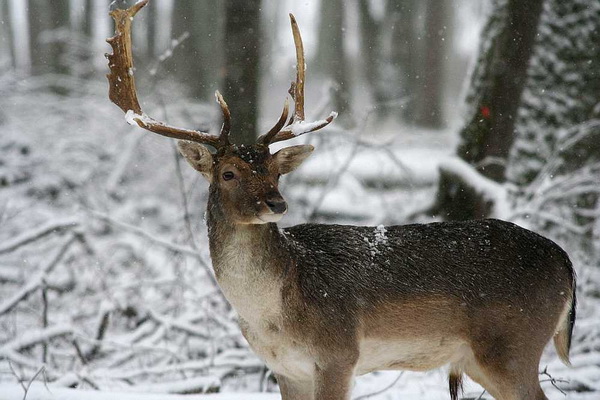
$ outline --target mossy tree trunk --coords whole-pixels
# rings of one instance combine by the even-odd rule
[[[506,162],[514,139],[514,126],[527,74],[529,62],[533,50],[544,0],[496,0],[483,33],[477,63],[472,74],[470,86],[466,100],[469,112],[465,125],[460,133],[461,142],[456,155],[469,163],[484,176],[499,182],[505,181]],[[483,218],[489,215],[490,205],[476,195],[475,191],[442,172],[440,179],[436,204],[433,211],[445,219],[458,220]]]

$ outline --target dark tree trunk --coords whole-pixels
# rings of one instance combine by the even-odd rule
[[[50,3],[45,0],[29,0],[28,7],[28,15],[30,31],[30,42],[32,58],[32,73],[36,75],[49,74],[67,74],[69,71],[68,64],[66,60],[67,41],[66,37],[61,30],[70,30],[69,11],[69,0],[55,0]],[[63,87],[53,86],[53,90],[61,94],[65,94],[65,90]]]
[[[51,25],[50,16],[50,10],[51,6],[46,0],[29,0],[28,5],[28,15],[30,31],[30,41],[32,69],[32,74],[37,75],[42,74],[48,71],[47,63],[49,59],[49,47],[42,44],[42,34],[50,29]]]
[[[461,133],[461,143],[458,150],[458,156],[473,165],[482,175],[499,182],[505,181],[505,165],[514,137],[514,124],[527,74],[527,69],[538,29],[538,23],[542,9],[543,0],[508,0],[507,2],[495,1],[494,7],[483,33],[478,62],[472,76],[471,86],[466,99],[471,115]],[[473,190],[449,176],[441,175],[435,210],[447,219],[462,219],[485,218],[489,213],[489,205],[482,199],[474,197]]]
[[[224,47],[225,51],[223,69],[225,74],[224,79],[224,96],[230,108],[232,115],[232,135],[234,140],[241,143],[254,143],[257,135],[257,125],[259,101],[259,74],[261,38],[260,25],[260,0],[226,0],[225,5],[225,28]]]
[[[82,30],[84,34],[85,35],[89,38],[93,37],[92,36],[92,29],[93,21],[92,23],[93,15],[93,1],[91,0],[85,0],[85,4]]]
[[[509,161],[507,180],[522,186],[534,180],[547,160],[557,149],[559,141],[565,138],[565,131],[577,132],[576,126],[600,117],[600,28],[600,2],[590,2],[586,0],[547,0],[544,9],[538,41],[533,57],[520,111],[516,120],[517,136]],[[561,152],[561,164],[564,169],[572,171],[587,163],[597,162],[600,158],[600,142],[591,133],[587,140],[573,147],[569,151]]]
[[[416,101],[415,124],[431,128],[440,128],[444,126],[443,104],[444,96],[445,58],[449,41],[447,37],[450,22],[451,10],[447,0],[427,0],[426,5],[424,42],[422,47],[421,75],[419,90],[414,101]]]
[[[419,34],[417,23],[419,12],[419,0],[390,0],[387,4],[386,15],[390,19],[391,31],[390,61],[394,74],[390,83],[392,87],[388,89],[390,93],[388,95],[390,100],[402,101],[400,116],[408,122],[414,122],[416,104],[420,75],[419,55],[421,54],[421,44],[418,38]]]
[[[510,153],[506,174],[508,182],[523,188],[541,182],[553,189],[554,195],[530,215],[532,224],[545,228],[552,224],[552,231],[569,240],[574,236],[567,226],[578,226],[583,234],[582,247],[587,250],[594,249],[596,259],[600,259],[600,221],[598,217],[600,206],[597,190],[600,175],[597,166],[600,160],[600,78],[600,2],[584,0],[546,0],[535,50],[532,59],[521,106],[515,122],[516,139]],[[552,222],[541,216],[552,212],[568,223]],[[559,189],[560,182],[572,182],[572,186],[563,186]],[[535,195],[544,195],[536,190]]]
[[[169,70],[173,71],[175,75],[183,81],[189,89],[189,94],[194,97],[206,101],[213,101],[214,91],[218,85],[222,53],[220,45],[222,37],[222,27],[223,16],[221,2],[217,0],[185,0],[176,2],[173,17],[173,38],[178,38],[186,32],[190,35],[178,46],[169,62]]]
[[[12,28],[12,22],[10,16],[10,12],[8,2],[8,0],[0,0],[0,11],[2,18],[2,26],[0,27],[0,31],[2,34],[2,48],[7,50],[9,52],[11,65],[14,69],[16,67],[15,58],[13,37]]]
[[[214,101],[214,93],[217,88],[221,87],[222,74],[220,70],[223,64],[224,54],[223,44],[224,42],[225,8],[222,0],[204,0],[204,9],[198,19],[202,22],[196,27],[194,38],[198,52],[200,64],[198,73],[203,77],[205,85],[196,91],[196,95],[201,96],[207,100]],[[258,56],[254,61],[257,65],[257,70],[261,58]],[[258,89],[256,89],[256,97],[255,104],[258,104]],[[255,84],[257,88],[259,78],[257,72]],[[258,26],[259,20],[253,23]]]
[[[369,0],[358,0],[360,27],[360,34],[362,54],[362,67],[364,76],[369,88],[372,100],[379,116],[385,115],[383,104],[386,100],[386,98],[381,70],[382,51],[381,22],[376,20],[371,13]]]
[[[153,60],[157,55],[157,46],[156,42],[157,28],[157,8],[155,2],[151,2],[146,6],[147,10],[147,14],[146,17],[147,21],[146,28],[146,58],[149,60]]]
[[[348,66],[348,62],[344,47],[345,9],[343,0],[329,0],[321,2],[319,32],[318,30],[319,40],[315,65],[318,71],[333,80],[334,85],[333,92],[333,109],[339,113],[341,123],[350,126],[354,124],[354,120],[351,109],[351,89]]]
[[[49,43],[45,43],[48,47],[48,52],[49,56],[48,65],[49,69],[52,73],[65,74],[69,73],[68,63],[65,59],[68,43],[67,35],[58,35],[60,29],[65,33],[70,30],[70,19],[69,0],[53,0],[50,9],[50,29],[55,35]]]
[[[482,72],[475,72],[474,77],[481,79],[478,92],[470,92],[470,97],[467,101],[473,109],[472,117],[461,132],[462,142],[458,152],[460,157],[473,164],[482,163],[481,174],[500,182],[504,180],[505,163],[514,138],[514,124],[527,74],[527,70],[538,28],[538,23],[542,9],[543,0],[532,0],[525,2],[518,0],[509,0],[504,13],[503,29],[493,38],[489,38],[492,42],[477,67]]]

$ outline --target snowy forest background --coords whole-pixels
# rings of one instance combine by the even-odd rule
[[[593,0],[321,0],[153,0],[136,18],[133,28],[137,86],[146,113],[177,126],[218,131],[221,116],[212,94],[219,88],[232,109],[234,141],[246,142],[267,131],[277,119],[294,71],[294,52],[287,14],[293,11],[302,30],[307,56],[307,119],[318,119],[333,109],[341,114],[334,124],[319,132],[296,140],[315,144],[316,152],[301,169],[282,181],[282,192],[291,206],[283,225],[312,221],[373,225],[491,217],[508,219],[552,238],[568,251],[577,269],[579,306],[572,352],[573,368],[562,366],[551,348],[542,360],[540,378],[550,399],[595,399],[600,393],[600,56],[600,2]],[[250,351],[212,277],[203,217],[208,185],[180,159],[173,142],[127,125],[120,110],[107,100],[105,40],[113,31],[108,14],[110,0],[0,0],[0,399],[77,398],[67,387],[92,391],[85,398],[107,398],[106,392],[130,392],[131,399],[172,398],[163,393],[184,394],[191,398],[214,392],[244,392],[243,398],[277,398],[277,385],[266,367]],[[380,372],[358,378],[353,399],[448,399],[444,372],[425,373]],[[464,398],[490,398],[476,384],[468,382]],[[161,393],[158,398],[134,393]]]

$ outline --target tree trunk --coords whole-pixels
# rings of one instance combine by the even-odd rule
[[[461,132],[461,141],[458,151],[458,156],[473,165],[481,174],[498,182],[505,181],[505,164],[514,139],[514,125],[527,73],[527,69],[538,29],[538,23],[542,9],[543,0],[531,0],[526,2],[518,0],[496,0],[488,21],[482,35],[479,58],[471,78],[471,85],[466,99],[470,112],[470,116]],[[463,184],[453,181],[451,177],[441,176],[435,210],[447,219],[464,219],[483,218],[488,215],[489,207],[481,198],[473,198],[472,191]]]
[[[48,68],[51,73],[64,74],[68,74],[69,70],[68,63],[65,59],[68,44],[68,35],[66,34],[70,29],[70,19],[69,0],[53,0],[50,9],[50,29],[54,34],[49,43],[44,43],[48,48],[48,53],[49,57],[48,64]]]
[[[259,74],[261,38],[260,27],[260,0],[225,0],[225,32],[224,43],[225,49],[223,69],[225,74],[224,79],[224,96],[231,110],[232,116],[232,137],[239,143],[254,143],[257,136],[257,127],[259,100]]]
[[[146,42],[146,58],[151,62],[157,55],[156,33],[157,29],[157,10],[155,2],[151,2],[145,7],[148,8],[146,19],[147,17]]]
[[[92,1],[94,0],[85,0],[84,12],[83,23],[83,33],[89,38],[93,37],[92,36],[93,12],[93,6]]]
[[[189,95],[207,101],[213,101],[214,91],[218,85],[220,64],[222,53],[219,41],[222,37],[222,23],[223,17],[221,3],[217,0],[185,0],[175,2],[173,32],[174,39],[179,37],[186,31],[190,36],[181,43],[175,51],[169,69],[175,71],[175,75],[183,81],[189,89]]]
[[[0,12],[2,24],[0,28],[0,33],[3,35],[0,39],[2,42],[1,50],[6,50],[6,54],[8,54],[10,65],[14,68],[16,67],[12,32],[12,21],[10,17],[10,13],[9,9],[8,0],[0,0]]]
[[[426,5],[424,42],[422,47],[420,69],[422,77],[420,81],[419,90],[414,101],[416,102],[415,123],[421,126],[437,129],[444,127],[443,103],[444,99],[444,83],[447,48],[449,44],[447,36],[448,30],[451,23],[450,18],[452,14],[447,0],[427,0]]]
[[[421,44],[418,39],[419,35],[417,23],[419,12],[419,0],[390,0],[387,5],[386,13],[391,25],[390,52],[390,59],[393,75],[390,80],[389,100],[402,101],[401,110],[399,114],[406,122],[414,122],[414,118],[416,106],[416,98],[418,91],[418,85],[420,77],[420,69],[419,56],[421,52]]]
[[[386,102],[384,79],[381,74],[382,67],[382,52],[381,21],[377,21],[372,14],[369,0],[358,0],[359,13],[361,48],[361,53],[365,56],[361,58],[364,77],[368,85],[373,103],[376,108],[378,116],[383,116],[385,113],[383,104]]]
[[[597,166],[600,161],[600,52],[600,2],[583,0],[547,0],[543,11],[537,45],[534,52],[520,110],[516,119],[516,139],[510,155],[506,176],[512,184],[522,186],[543,182],[545,186],[554,186],[555,182],[566,182],[571,184],[555,190],[553,198],[540,207],[540,213],[532,212],[530,221],[546,228],[550,223],[555,234],[571,239],[572,233],[564,229],[569,224],[580,227],[584,233],[582,243],[585,250],[594,250],[596,259],[600,259],[600,219],[597,214],[600,207],[599,196],[596,190],[600,181]],[[548,222],[539,216],[545,212],[559,214],[567,223]]]
[[[349,74],[348,62],[344,47],[345,13],[344,0],[328,0],[321,2],[319,32],[319,38],[315,65],[318,71],[331,79],[334,84],[332,101],[334,110],[339,113],[341,123],[351,127],[355,122],[352,115],[351,104],[351,88]]]
[[[600,119],[600,28],[600,2],[590,2],[586,0],[547,0],[541,23],[544,29],[540,29],[537,46],[534,52],[520,111],[516,119],[516,141],[510,155],[507,179],[516,184],[527,184],[536,178],[541,168],[557,150],[558,142],[565,137],[565,132],[592,119]],[[563,169],[571,171],[588,162],[595,162],[600,159],[600,141],[593,139],[580,144],[561,154]]]
[[[30,34],[29,21],[27,17],[27,4],[22,0],[8,0],[8,17],[11,21],[11,30],[13,57],[15,68],[20,74],[27,75],[31,73],[31,61]]]
[[[50,11],[51,6],[46,0],[28,0],[28,15],[30,30],[30,41],[32,64],[32,74],[37,75],[42,74],[48,71],[47,64],[49,57],[49,47],[44,45],[42,42],[42,33],[46,32],[51,28]]]
[[[223,63],[224,51],[222,45],[224,41],[224,29],[225,19],[223,2],[219,0],[204,0],[204,8],[198,16],[198,22],[195,27],[193,39],[197,49],[199,66],[197,72],[202,78],[204,85],[197,87],[193,94],[209,101],[214,101],[214,94],[215,90],[221,87],[221,75],[220,70]],[[259,78],[257,72],[255,85],[258,87],[258,82]],[[258,55],[254,62],[258,65],[260,58]],[[258,93],[256,93],[256,100],[258,97]],[[258,21],[254,24],[258,26]],[[254,104],[258,104],[257,99]],[[259,19],[259,15],[255,18]]]

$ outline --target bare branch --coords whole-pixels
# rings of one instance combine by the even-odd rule
[[[105,214],[95,211],[90,211],[92,215],[99,219],[121,228],[129,231],[166,248],[173,251],[195,258],[205,270],[214,287],[218,287],[218,286],[210,268],[197,250],[191,248],[172,243],[164,239],[156,237],[137,227],[114,219]]]
[[[68,219],[52,221],[45,224],[40,227],[24,233],[13,239],[5,242],[0,247],[0,254],[7,253],[17,249],[18,248],[41,239],[53,233],[59,233],[65,230],[72,229],[78,226],[78,220],[74,218],[70,218]]]
[[[20,337],[6,343],[0,348],[0,354],[4,355],[9,353],[12,351],[18,351],[23,350],[44,342],[44,341],[48,341],[61,336],[68,336],[74,333],[73,327],[64,324],[62,325],[53,326],[37,331],[30,331],[25,333]]]
[[[398,374],[398,375],[390,384],[383,388],[379,390],[372,393],[367,394],[359,396],[352,400],[365,400],[374,396],[380,395],[390,389],[397,384],[404,374],[404,370]]]
[[[22,287],[21,290],[0,304],[0,316],[10,311],[15,307],[23,300],[27,298],[41,286],[46,275],[60,262],[71,246],[77,239],[76,235],[72,234],[68,239],[55,253],[41,270]]]

